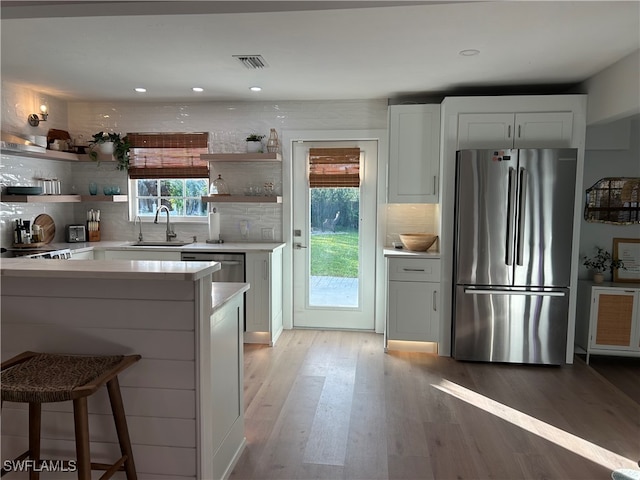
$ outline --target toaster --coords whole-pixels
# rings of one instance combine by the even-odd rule
[[[66,234],[66,241],[70,243],[86,242],[86,230],[84,225],[67,225],[65,230]]]

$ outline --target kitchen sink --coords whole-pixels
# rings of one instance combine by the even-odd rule
[[[134,246],[164,246],[169,247],[184,246],[193,243],[192,241],[137,241],[139,242],[134,242],[129,245]]]

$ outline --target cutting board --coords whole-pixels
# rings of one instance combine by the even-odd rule
[[[43,231],[43,243],[48,244],[54,239],[56,230],[55,229],[55,224],[53,220],[49,215],[45,214],[41,214],[36,217],[34,221],[34,225],[40,225]]]

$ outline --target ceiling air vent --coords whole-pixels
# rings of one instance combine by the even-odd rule
[[[244,66],[249,69],[259,69],[267,67],[268,65],[264,59],[261,55],[233,55],[233,57],[237,59]]]

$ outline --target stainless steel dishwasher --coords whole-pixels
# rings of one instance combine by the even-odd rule
[[[245,259],[243,253],[226,253],[200,252],[196,253],[186,252],[181,252],[181,261],[197,261],[220,262],[221,269],[213,273],[213,282],[245,282]]]

